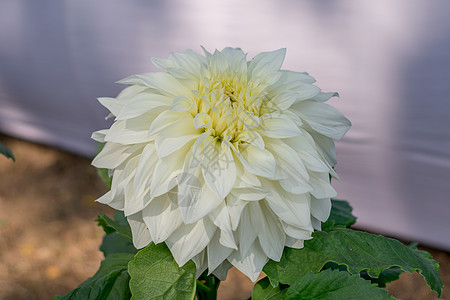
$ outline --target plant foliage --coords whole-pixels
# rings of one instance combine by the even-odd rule
[[[427,252],[419,250],[413,245],[408,247],[393,239],[349,229],[356,219],[352,214],[352,208],[346,201],[332,200],[332,209],[330,217],[323,225],[323,231],[313,232],[313,239],[306,241],[302,249],[285,248],[280,262],[269,261],[263,270],[268,276],[255,283],[251,299],[261,300],[296,299],[389,299],[385,287],[386,283],[397,280],[402,272],[419,272],[430,287],[440,296],[442,288],[442,282],[438,272],[439,266]],[[123,212],[117,212],[112,219],[101,213],[96,220],[106,233],[100,248],[105,256],[97,273],[68,294],[54,297],[59,300],[78,299],[192,299],[214,299],[220,282],[212,275],[203,274],[197,281],[195,265],[191,260],[180,268],[165,244],[151,244],[138,252],[131,241],[131,231]]]
[[[14,156],[10,149],[9,149],[5,146],[0,143],[0,154],[2,154],[8,158],[10,158],[14,161],[15,161],[15,157]]]

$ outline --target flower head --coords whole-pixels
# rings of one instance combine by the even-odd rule
[[[207,269],[222,279],[232,264],[255,281],[268,259],[280,260],[284,246],[300,248],[329,216],[331,206],[330,197],[337,195],[329,181],[329,175],[337,176],[333,169],[336,161],[333,139],[340,139],[350,127],[350,123],[339,111],[324,103],[337,93],[322,93],[311,76],[305,73],[280,70],[285,54],[285,49],[259,54],[249,61],[241,49],[225,48],[212,54],[204,50],[205,57],[190,51],[170,54],[168,59],[153,58],[153,63],[165,71],[131,76],[119,82],[130,85],[115,98],[99,98],[100,103],[108,108],[115,119],[111,128],[95,132],[92,138],[106,145],[93,161],[93,166],[109,169],[112,180],[112,190],[97,200],[124,212],[131,226],[135,246],[140,249],[151,242],[158,243],[165,242],[180,266],[191,259],[196,263],[198,276]]]

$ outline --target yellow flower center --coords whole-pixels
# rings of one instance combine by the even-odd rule
[[[202,128],[220,141],[224,140],[233,143],[239,143],[248,142],[248,131],[252,128],[259,126],[260,108],[265,95],[264,91],[264,87],[257,82],[251,80],[247,81],[247,74],[227,74],[213,75],[199,84],[199,89],[193,93],[196,105],[194,105],[193,116],[195,117],[194,124],[196,128]]]

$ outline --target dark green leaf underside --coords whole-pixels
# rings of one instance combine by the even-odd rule
[[[99,214],[96,220],[98,223],[98,225],[103,227],[104,231],[108,234],[115,232],[128,238],[131,239],[131,230],[128,223],[123,215],[123,212],[118,211],[114,216],[114,220],[113,220],[104,214],[102,213]]]
[[[103,241],[100,247],[100,249],[104,254],[105,257],[115,253],[125,253],[136,254],[138,250],[134,246],[130,238],[124,236],[117,233],[118,232],[114,232],[104,236]]]
[[[387,282],[388,283],[399,279],[400,276],[403,271],[401,268],[397,267],[393,267],[393,268],[386,269],[381,272],[378,278],[371,278],[367,273],[367,271],[362,271],[360,275],[364,278],[364,279],[369,280],[373,283],[377,284],[380,287],[385,287]]]
[[[119,254],[112,254],[103,260],[97,273],[92,277],[88,279],[75,289],[65,295],[55,297],[55,299],[62,300],[95,300],[118,299],[130,299],[131,295],[128,285],[129,283],[130,277],[127,271],[128,262],[133,259],[133,254],[121,253]]]
[[[5,146],[1,144],[0,145],[0,154],[2,154],[8,158],[11,158],[14,162],[15,160],[15,158],[12,152]]]

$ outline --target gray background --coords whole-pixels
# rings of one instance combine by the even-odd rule
[[[259,52],[287,47],[287,55],[283,68],[310,73],[324,91],[339,91],[341,98],[329,101],[353,122],[353,126],[345,138],[337,143],[338,159],[337,169],[342,181],[334,183],[340,198],[349,200],[354,207],[359,226],[450,250],[450,80],[450,2],[438,1],[385,0],[335,1],[210,0],[133,1],[87,0],[51,1],[1,0],[0,5],[0,132],[65,149],[86,156],[92,156],[96,147],[90,136],[92,131],[108,127],[107,112],[94,98],[106,96],[113,97],[124,87],[113,82],[132,74],[157,70],[150,62],[150,56],[168,57],[169,52],[190,49],[200,52],[200,44],[211,50],[228,46],[240,47],[252,57]]]

